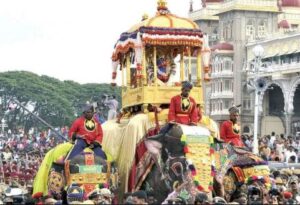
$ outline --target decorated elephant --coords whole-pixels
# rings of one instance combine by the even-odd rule
[[[144,146],[145,153],[139,156],[134,171],[136,173],[131,173],[131,177],[135,178],[135,185],[132,190],[143,189],[147,191],[153,191],[156,198],[160,204],[171,191],[175,182],[184,183],[186,184],[184,193],[186,200],[192,202],[198,190],[209,193],[213,192],[218,193],[218,186],[216,186],[216,177],[222,177],[224,183],[226,195],[232,195],[250,176],[257,175],[269,176],[269,171],[265,161],[250,152],[219,141],[211,136],[209,131],[206,127],[178,125],[167,125],[160,134],[146,138],[138,145],[137,150]]]
[[[118,184],[118,175],[116,167],[112,161],[110,156],[107,153],[107,161],[98,156],[94,155],[94,153],[91,149],[87,148],[82,152],[70,160],[65,160],[66,156],[73,146],[71,143],[64,143],[50,150],[46,155],[35,178],[34,184],[33,197],[38,198],[42,196],[50,196],[56,199],[63,199],[63,192],[67,193],[67,198],[69,201],[74,200],[81,201],[85,200],[92,191],[98,188],[108,188],[112,191],[116,191]]]

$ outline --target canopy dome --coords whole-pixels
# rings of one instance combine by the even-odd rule
[[[300,0],[282,0],[282,6],[285,7],[300,7]]]
[[[157,46],[190,46],[196,48],[201,48],[202,44],[202,39],[203,35],[197,24],[188,18],[184,18],[171,14],[166,5],[166,0],[158,0],[157,12],[155,16],[151,18],[147,18],[146,16],[143,16],[143,20],[139,23],[130,28],[127,32],[122,33],[120,37],[115,46],[112,58],[114,62],[120,59],[120,55],[124,54],[130,50],[135,50],[137,53],[137,48],[140,48],[146,45]]]
[[[142,27],[155,27],[166,28],[185,29],[199,29],[198,25],[194,22],[191,20],[187,18],[179,17],[173,14],[171,14],[166,6],[167,5],[161,6],[160,3],[165,1],[160,1],[159,0],[157,9],[158,11],[155,16],[151,18],[147,18],[143,19],[143,21],[131,27],[128,31],[129,32],[133,32],[137,30]]]
[[[290,26],[287,20],[283,19],[285,20],[281,20],[278,24],[278,28],[289,29],[290,27]]]

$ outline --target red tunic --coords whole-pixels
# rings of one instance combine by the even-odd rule
[[[222,123],[220,131],[220,136],[224,141],[228,143],[230,142],[237,146],[243,147],[244,145],[240,137],[239,131],[240,132],[239,128],[234,128],[233,122],[231,120],[227,120]]]
[[[89,144],[92,142],[96,141],[101,144],[102,143],[103,133],[101,125],[98,121],[94,118],[90,120],[85,119],[85,117],[83,116],[81,117],[76,119],[73,123],[70,129],[68,134],[70,139],[72,139],[73,134],[76,133],[77,136],[82,138],[85,139],[88,144]]]
[[[185,98],[180,95],[179,95],[172,97],[170,104],[168,116],[168,121],[171,122],[175,122],[188,125],[189,124],[194,124],[196,125],[198,121],[198,109],[197,109],[195,100],[191,97]]]

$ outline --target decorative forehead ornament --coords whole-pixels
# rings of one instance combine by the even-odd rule
[[[67,190],[67,199],[68,203],[75,201],[80,201],[82,202],[84,197],[84,193],[82,188],[77,184],[71,184]]]

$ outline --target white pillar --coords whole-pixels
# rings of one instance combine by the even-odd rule
[[[255,93],[255,103],[254,107],[255,105],[254,116],[254,127],[253,144],[253,152],[254,154],[258,154],[258,108],[259,104],[258,106],[259,96],[259,91],[256,90]]]

